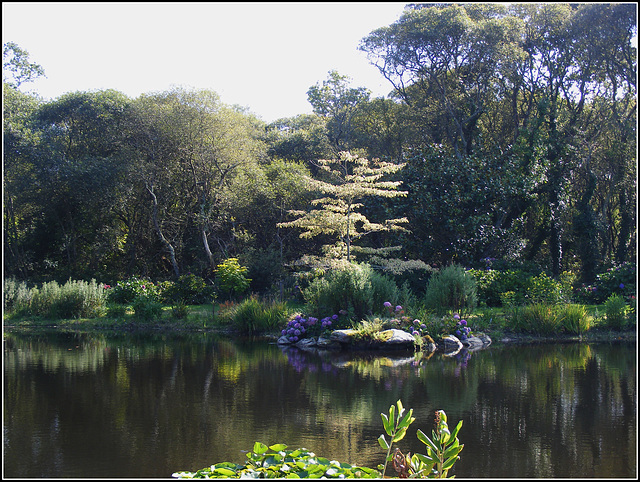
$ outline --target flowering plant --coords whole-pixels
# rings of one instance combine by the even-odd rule
[[[336,314],[320,319],[310,316],[306,318],[299,314],[288,322],[286,327],[281,332],[282,336],[286,337],[289,341],[294,343],[304,338],[320,335],[321,333],[330,329],[333,324],[338,320],[339,316]]]
[[[467,321],[459,318],[461,317],[457,314],[454,314],[453,318],[457,321],[457,329],[455,333],[458,338],[462,341],[468,340],[466,339],[471,336],[471,329],[467,325]]]

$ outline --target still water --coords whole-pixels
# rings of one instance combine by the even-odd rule
[[[410,353],[370,354],[308,353],[263,341],[235,341],[208,334],[160,335],[35,332],[4,332],[4,477],[37,478],[137,477],[164,478],[179,470],[195,470],[222,461],[242,462],[255,441],[286,444],[291,448],[305,447],[329,459],[375,467],[385,458],[376,440],[383,431],[380,414],[400,398],[406,408],[413,408],[416,420],[399,446],[405,452],[426,452],[414,434],[418,428],[430,435],[436,409],[445,409],[451,426],[463,419],[459,439],[465,446],[452,472],[457,478],[637,477],[637,399],[635,343],[504,345],[494,344],[487,349],[448,357],[437,354],[425,359]]]

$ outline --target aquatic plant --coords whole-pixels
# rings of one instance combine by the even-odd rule
[[[390,442],[386,441],[384,434],[379,437],[378,442],[387,452],[384,464],[375,469],[341,462],[321,457],[305,448],[291,450],[284,444],[276,444],[268,446],[260,442],[254,442],[253,451],[248,452],[244,464],[225,462],[215,464],[193,472],[187,471],[179,471],[172,474],[174,478],[305,478],[383,478],[389,461],[394,467],[400,478],[414,477],[425,478],[446,478],[450,469],[459,458],[459,454],[465,445],[460,445],[457,435],[462,425],[461,420],[453,431],[449,431],[446,414],[441,410],[436,411],[435,427],[430,438],[419,429],[416,436],[426,447],[426,454],[404,454],[397,448],[391,456],[391,446],[405,437],[408,428],[415,420],[412,408],[406,414],[401,399],[389,407],[389,415],[381,414],[385,432],[390,436]]]

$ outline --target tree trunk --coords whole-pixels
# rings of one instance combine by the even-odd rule
[[[153,190],[153,186],[149,187],[148,183],[146,187],[152,198],[153,202],[153,221],[155,229],[162,243],[165,247],[169,254],[170,259],[176,278],[180,277],[180,271],[176,259],[175,255],[175,251],[171,243],[167,240],[163,234],[158,218],[158,203],[157,198]]]

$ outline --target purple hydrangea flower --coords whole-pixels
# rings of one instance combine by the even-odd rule
[[[390,302],[386,301],[383,305],[388,308],[390,308],[392,306]]]

